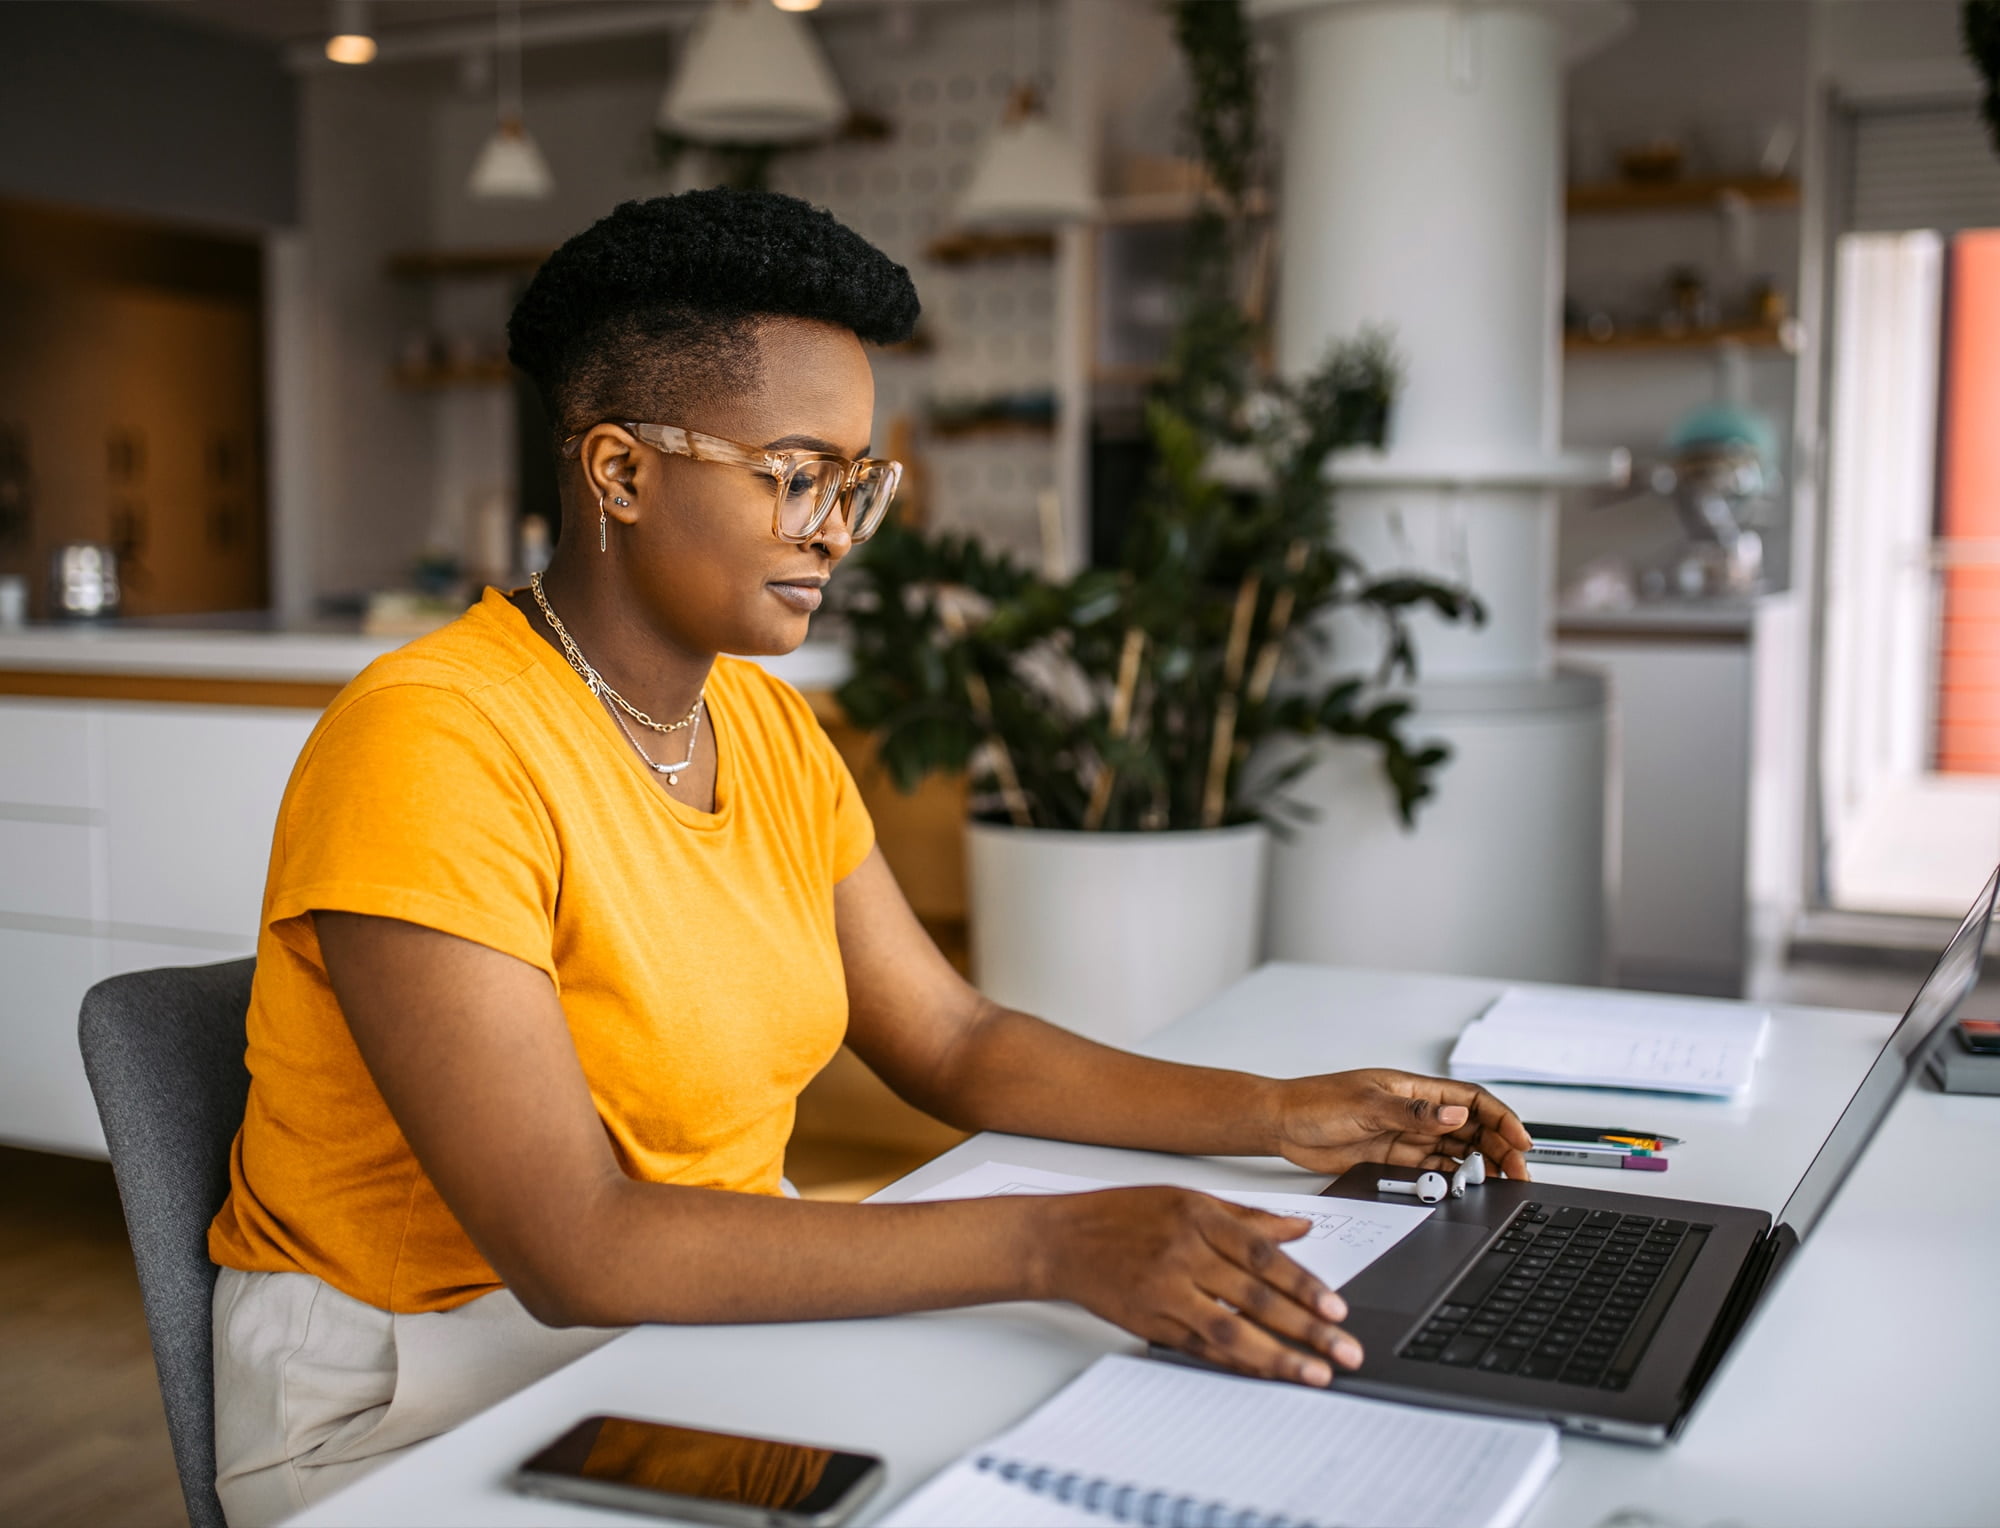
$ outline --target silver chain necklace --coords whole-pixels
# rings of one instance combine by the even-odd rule
[[[530,587],[539,609],[558,638],[566,658],[595,697],[613,703],[612,715],[622,734],[649,769],[666,777],[668,786],[677,786],[679,775],[694,765],[702,715],[705,708],[705,688],[680,722],[658,723],[620,696],[592,666],[546,600],[539,572],[530,574]],[[665,734],[691,727],[687,757],[676,763],[655,762],[633,735],[620,710],[651,730]]]

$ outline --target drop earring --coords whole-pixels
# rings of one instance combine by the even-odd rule
[[[600,511],[600,552],[608,551],[608,535],[607,518],[604,495],[600,495],[599,503]]]

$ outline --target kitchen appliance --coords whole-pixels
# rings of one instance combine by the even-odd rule
[[[72,542],[57,547],[50,557],[49,614],[54,619],[81,620],[106,618],[117,615],[121,600],[116,551],[106,544],[89,542]]]

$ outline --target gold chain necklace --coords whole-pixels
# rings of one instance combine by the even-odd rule
[[[530,574],[530,588],[539,609],[557,636],[567,660],[585,682],[593,695],[608,699],[619,709],[646,728],[663,734],[685,729],[696,723],[704,706],[705,688],[681,720],[662,724],[634,706],[608,684],[588,661],[544,596],[540,572]]]

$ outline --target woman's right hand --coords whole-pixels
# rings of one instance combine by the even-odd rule
[[[1280,1249],[1310,1230],[1310,1220],[1273,1215],[1189,1190],[1163,1186],[1126,1188],[1051,1197],[1037,1202],[1042,1246],[1038,1295],[1071,1301],[1136,1335],[1245,1374],[1320,1386],[1330,1384],[1334,1365],[1352,1370],[1363,1360],[1360,1345],[1336,1324],[1348,1314],[1344,1300]]]

